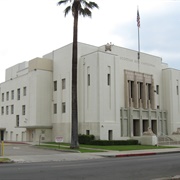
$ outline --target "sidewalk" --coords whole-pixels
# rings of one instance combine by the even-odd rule
[[[59,151],[47,150],[42,149],[42,153],[40,152],[38,147],[38,153],[37,155],[35,151],[34,154],[20,155],[22,154],[15,155],[11,155],[3,156],[4,158],[8,158],[12,160],[14,162],[22,163],[29,162],[38,162],[57,161],[66,161],[85,160],[94,159],[107,158],[109,157],[114,158],[118,158],[136,156],[147,156],[161,154],[176,153],[180,153],[180,145],[179,148],[156,149],[143,150],[125,151],[110,151],[104,152],[88,153],[68,152]]]

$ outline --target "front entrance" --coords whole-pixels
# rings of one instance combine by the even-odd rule
[[[113,132],[114,131],[110,130],[108,132],[108,140],[113,140]]]
[[[151,123],[151,128],[153,132],[153,133],[157,135],[157,120],[152,120]]]
[[[133,122],[133,135],[136,136],[140,136],[140,120],[136,119],[134,119]]]
[[[144,132],[148,131],[149,125],[149,120],[143,120],[143,132]]]

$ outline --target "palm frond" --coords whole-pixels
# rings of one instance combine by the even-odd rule
[[[62,1],[60,1],[56,4],[60,6],[61,4],[65,4],[69,1],[71,2],[71,0],[60,0]]]
[[[64,10],[64,14],[66,18],[66,15],[70,12],[71,8],[71,6],[70,6],[66,7],[66,9]]]
[[[91,2],[90,0],[89,4],[92,10],[94,8],[100,9],[99,8],[98,4],[94,3],[96,2]]]
[[[86,0],[81,0],[81,3],[86,7],[91,9],[96,8],[98,9],[100,7],[94,2],[90,2],[92,1],[87,2]]]
[[[91,17],[91,13],[92,14],[90,10],[87,8],[83,8],[85,9],[81,8],[79,9],[79,13],[81,16],[82,14],[84,18],[86,16]]]

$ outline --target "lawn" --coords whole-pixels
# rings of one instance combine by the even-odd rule
[[[0,158],[0,163],[10,162],[11,160],[8,158]]]
[[[85,153],[96,152],[102,152],[106,151],[102,149],[91,148],[87,148],[83,147],[81,149],[81,145],[79,149],[70,149],[70,145],[68,144],[64,145],[64,144],[59,146],[59,145],[46,144],[44,145],[37,145],[37,147],[46,148],[51,149],[64,151],[75,152]]]
[[[155,149],[171,148],[175,148],[174,147],[158,146],[142,145],[124,145],[108,146],[104,146],[86,145],[82,145],[81,143],[79,149],[75,150],[70,149],[70,144],[64,143],[59,144],[54,142],[49,142],[51,143],[48,143],[40,145],[40,147],[55,149],[71,151],[77,151],[82,153],[91,152],[95,152],[112,151],[125,151],[138,150]]]

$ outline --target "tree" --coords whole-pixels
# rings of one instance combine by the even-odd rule
[[[60,0],[58,3],[58,5],[67,4],[65,3],[70,3],[70,5],[65,8],[64,13],[65,17],[71,10],[73,17],[74,21],[73,30],[73,40],[72,59],[72,102],[71,100],[72,106],[72,112],[71,116],[72,120],[71,133],[71,143],[70,148],[74,149],[75,148],[79,148],[78,137],[78,114],[77,95],[77,74],[78,46],[77,40],[78,38],[78,19],[79,15],[82,15],[84,17],[89,16],[87,17],[91,17],[91,9],[95,8],[99,8],[97,4],[94,2],[89,1],[85,0]]]

